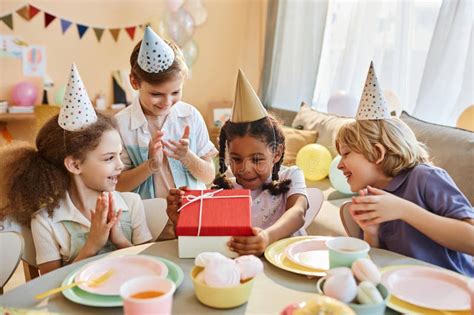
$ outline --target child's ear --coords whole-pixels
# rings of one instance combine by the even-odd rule
[[[67,156],[64,160],[64,164],[66,168],[69,172],[73,174],[78,175],[81,173],[80,165],[80,161],[76,159],[75,159],[71,156]]]
[[[274,153],[273,161],[273,164],[275,164],[279,162],[283,155],[283,146],[282,144],[278,144]]]
[[[129,75],[129,77],[131,85],[134,90],[139,90],[140,85],[138,81],[133,75],[131,72]]]
[[[386,148],[382,145],[378,143],[374,145],[376,146],[375,147],[378,152],[379,157],[378,158],[375,162],[375,164],[379,164],[384,160],[386,152]]]

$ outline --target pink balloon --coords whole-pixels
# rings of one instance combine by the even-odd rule
[[[32,83],[27,81],[23,81],[15,85],[12,90],[12,97],[13,105],[22,106],[32,106],[34,105],[38,95],[38,90],[36,86]]]
[[[358,104],[358,100],[354,97],[345,91],[340,90],[331,95],[328,101],[327,107],[327,111],[329,114],[333,114],[346,117],[354,118],[357,112]]]

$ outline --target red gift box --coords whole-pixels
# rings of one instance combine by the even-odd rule
[[[176,232],[177,236],[249,236],[253,235],[251,228],[251,196],[249,190],[241,189],[235,189],[231,190],[188,190],[183,198],[183,204],[180,211]],[[200,231],[198,233],[200,217],[201,204],[202,202],[201,221]]]

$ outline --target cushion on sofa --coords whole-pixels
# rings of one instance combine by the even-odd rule
[[[425,143],[432,160],[433,164],[446,170],[453,179],[459,188],[466,196],[473,205],[474,203],[474,187],[473,183],[474,175],[474,133],[466,130],[452,127],[444,126],[426,122],[411,116],[403,111],[400,117],[413,131],[419,141]]]
[[[318,135],[317,131],[309,130],[299,130],[289,127],[283,126],[283,130],[285,137],[285,152],[283,164],[290,166],[295,164],[296,160],[296,156],[299,150],[304,146],[308,144],[315,143]]]
[[[354,121],[354,119],[350,118],[341,117],[334,115],[324,113],[313,110],[310,106],[303,102],[291,126],[297,129],[314,130],[318,132],[318,140],[316,142],[326,147],[331,153],[334,158],[338,154],[335,145],[335,138],[340,127],[345,124]]]

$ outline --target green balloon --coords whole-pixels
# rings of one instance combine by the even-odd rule
[[[56,105],[61,105],[63,101],[66,87],[64,84],[63,86],[59,87],[55,94],[55,96],[54,100]]]

